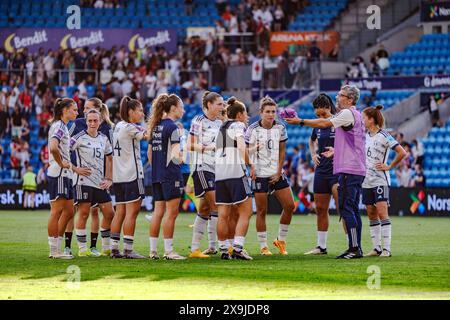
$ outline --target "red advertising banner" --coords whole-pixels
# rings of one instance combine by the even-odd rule
[[[340,36],[338,32],[334,31],[325,31],[323,32],[272,32],[270,36],[270,54],[273,56],[277,56],[281,55],[284,51],[288,49],[288,46],[293,44],[300,45],[310,45],[314,41],[316,41],[318,46],[321,50],[324,55],[328,55],[333,49],[336,44],[339,44]]]

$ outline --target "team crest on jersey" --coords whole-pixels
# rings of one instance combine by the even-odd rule
[[[181,182],[179,181],[175,181],[175,187],[178,188],[181,186]]]
[[[213,185],[213,181],[208,181],[209,188],[210,186],[212,189]]]

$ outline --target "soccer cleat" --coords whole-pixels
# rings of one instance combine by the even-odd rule
[[[95,247],[91,247],[90,250],[93,256],[98,257],[100,257],[102,255]]]
[[[71,248],[67,247],[65,247],[64,250],[64,255],[72,255]]]
[[[228,252],[225,252],[221,253],[221,260],[232,260],[232,258]]]
[[[123,258],[124,257],[126,259],[145,259],[145,257],[137,253],[132,250],[124,250]]]
[[[373,249],[368,253],[364,256],[367,257],[377,257],[381,255],[382,253],[382,251],[378,250],[375,248]]]
[[[152,219],[152,215],[150,214],[146,214],[145,217],[146,220],[150,223]]]
[[[264,256],[272,256],[273,254],[269,249],[268,247],[264,247],[260,250],[260,254]]]
[[[383,249],[382,253],[378,256],[383,257],[390,257],[392,256],[390,251],[386,249]]]
[[[152,260],[159,260],[160,258],[157,252],[153,251],[151,251],[149,255],[149,258]]]
[[[111,254],[111,249],[105,249],[107,250],[102,250],[101,252],[101,256],[110,256]]]
[[[70,254],[71,255],[64,254],[58,253],[60,254],[50,255],[49,256],[50,259],[54,259],[69,260],[74,258],[74,256]]]
[[[201,252],[198,248],[197,250],[196,250],[192,252],[190,252],[189,257],[190,258],[210,258],[210,256]]]
[[[111,258],[115,259],[119,259],[124,258],[124,255],[120,253],[121,252],[117,249],[112,249],[110,255]]]
[[[92,250],[88,249],[84,251],[79,251],[78,254],[79,257],[98,257],[97,255],[90,251]]]
[[[356,250],[351,250],[349,249],[342,254],[336,257],[336,259],[358,259],[363,257],[362,251],[360,249]]]
[[[277,239],[276,238],[273,242],[274,246],[278,248],[279,254],[284,255],[288,255],[288,252],[286,250],[286,241],[281,241]]]
[[[327,249],[325,248],[326,249],[319,247],[321,246],[318,246],[312,250],[309,251],[304,253],[304,255],[326,255],[327,253]]]
[[[234,249],[231,257],[234,259],[239,260],[253,260],[253,258],[244,250],[242,250],[238,252],[235,250]]]
[[[203,254],[208,255],[214,255],[218,253],[217,249],[213,248],[209,248],[205,250],[204,249]]]
[[[171,251],[173,252],[167,253],[165,253],[163,257],[166,260],[184,260],[187,258],[185,257],[184,257],[175,252]]]

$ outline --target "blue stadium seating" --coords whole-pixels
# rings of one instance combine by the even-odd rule
[[[341,10],[345,9],[346,5],[346,0],[311,0],[308,5],[301,14],[297,15],[296,19],[289,25],[288,30],[291,31],[321,31],[326,29],[332,22],[332,20],[338,16]]]
[[[450,34],[428,34],[423,36],[419,42],[408,45],[404,51],[393,53],[390,57],[390,66],[387,72],[388,75],[396,75],[401,74],[406,75],[423,74],[427,75],[449,73],[450,71]]]

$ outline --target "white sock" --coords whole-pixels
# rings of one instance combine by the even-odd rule
[[[327,247],[327,236],[328,232],[326,231],[318,231],[317,234],[317,246],[318,246],[323,249],[326,249]]]
[[[226,240],[222,241],[220,240],[218,241],[219,245],[219,249],[221,253],[227,253],[228,251],[229,245],[230,247],[229,242],[229,240]]]
[[[205,231],[206,224],[208,223],[208,219],[197,215],[194,222],[193,233],[191,247],[191,252],[193,252],[199,249],[201,240]],[[208,228],[209,230],[209,225]]]
[[[169,253],[173,252],[173,239],[164,239],[164,243],[165,253]]]
[[[263,247],[268,247],[267,242],[267,232],[265,231],[263,232],[257,232],[257,236],[260,247],[260,249],[265,248]]]
[[[111,233],[111,249],[114,250],[119,250],[120,240],[120,233]]]
[[[48,242],[50,250],[50,256],[54,256],[58,254],[57,246],[58,242],[58,238],[56,237],[48,237]]]
[[[233,246],[234,249],[239,252],[244,248],[245,237],[239,236],[235,236]]]
[[[380,221],[378,220],[370,220],[370,234],[373,246],[373,248],[379,251],[381,251],[381,230]]]
[[[288,232],[289,225],[281,224],[279,226],[278,238],[277,239],[281,241],[286,241],[287,234]]]
[[[127,250],[132,251],[133,249],[134,236],[128,235],[124,235],[123,239],[124,243],[124,250]]]
[[[149,237],[150,245],[150,252],[157,252],[158,237]]]
[[[86,229],[77,229],[75,230],[76,234],[77,242],[79,250],[79,252],[84,252],[87,250]]]
[[[63,238],[62,236],[58,236],[57,241],[57,253],[61,254],[61,243],[63,242]]]
[[[385,219],[387,220],[381,220],[381,234],[383,238],[383,246],[385,250],[391,251],[391,235],[392,229],[390,219]]]
[[[234,242],[234,239],[229,239],[225,240],[227,241],[227,247],[232,247]]]
[[[100,229],[102,241],[102,251],[110,250],[111,248],[111,234],[110,229],[104,229],[102,228]]]
[[[215,249],[217,245],[217,229],[218,213],[216,212],[211,212],[210,217],[208,221],[208,234],[209,244],[209,248]]]

